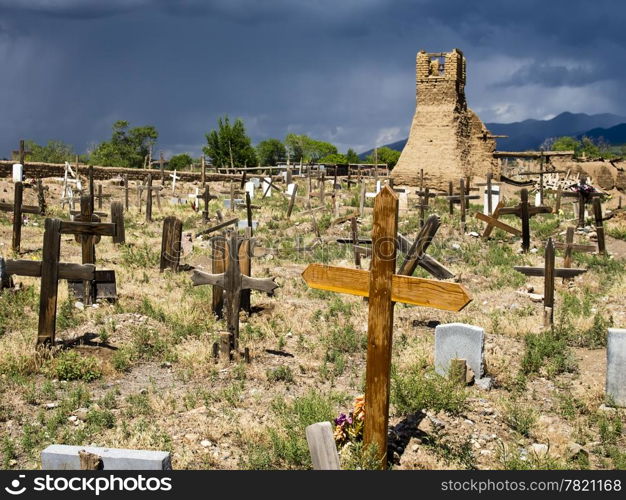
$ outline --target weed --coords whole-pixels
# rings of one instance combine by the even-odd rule
[[[102,374],[95,357],[89,356],[83,356],[79,353],[75,351],[63,351],[60,356],[53,360],[50,373],[60,380],[81,380],[88,382],[100,378]]]
[[[293,383],[294,379],[293,373],[290,367],[282,365],[276,368],[267,370],[267,377],[268,381],[272,382],[283,381],[289,383]]]
[[[504,405],[504,419],[506,424],[523,436],[529,436],[535,423],[536,423],[537,417],[535,410],[530,406],[516,402],[518,401],[507,401]]]

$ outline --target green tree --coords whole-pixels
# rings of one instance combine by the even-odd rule
[[[256,165],[257,161],[255,149],[252,147],[250,138],[246,135],[245,128],[243,121],[239,118],[231,125],[229,117],[225,116],[218,119],[218,129],[206,134],[207,144],[203,149],[204,154],[211,158],[213,165],[219,167],[240,167]]]
[[[184,153],[182,154],[175,155],[170,158],[168,165],[168,169],[173,170],[182,170],[188,167],[193,164],[193,159],[189,154]]]
[[[387,164],[389,168],[393,168],[396,164],[399,158],[401,153],[388,147],[384,146],[377,149],[376,159],[373,151],[368,157],[367,155],[366,162],[369,163],[375,163],[376,160],[380,164]]]
[[[109,166],[121,167],[140,168],[144,165],[144,160],[155,143],[158,137],[158,133],[155,127],[151,126],[147,126],[137,127],[129,129],[129,122],[121,120],[113,123],[113,132],[111,140],[100,143],[91,153],[90,161],[95,164]]]
[[[306,135],[288,134],[285,140],[285,144],[290,155],[290,159],[295,162],[303,161],[304,162],[318,162],[321,158],[338,153],[337,147],[330,143],[313,139]]]
[[[285,160],[287,152],[284,144],[279,140],[274,138],[270,138],[259,143],[256,147],[257,155],[260,165],[264,166],[271,165],[275,165],[279,162]]]
[[[73,161],[76,154],[72,146],[61,141],[57,140],[51,140],[44,146],[38,144],[34,141],[30,140],[25,140],[25,149],[31,153],[26,156],[30,161],[37,162],[62,163],[66,161]]]
[[[351,148],[347,150],[346,157],[348,163],[360,163],[361,161],[357,153]]]
[[[573,137],[563,136],[564,137],[559,137],[555,139],[551,146],[552,150],[557,151],[577,151],[580,147],[580,142]]]
[[[348,164],[347,156],[343,154],[337,153],[333,153],[319,159],[319,163],[324,164]]]

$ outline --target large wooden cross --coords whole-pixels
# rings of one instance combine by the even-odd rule
[[[366,377],[365,444],[376,446],[382,467],[386,466],[390,380],[394,303],[398,302],[458,312],[470,302],[471,298],[465,288],[459,284],[399,275],[395,274],[396,258],[396,239],[398,219],[398,198],[389,186],[385,186],[375,198],[373,227],[372,232],[373,252],[370,271],[312,264],[301,274],[309,287],[318,289],[369,297],[368,339]]]
[[[95,266],[91,264],[84,265],[59,262],[60,256],[61,233],[70,233],[81,230],[81,223],[67,222],[56,219],[45,219],[43,242],[42,261],[18,260],[7,260],[4,267],[6,274],[37,277],[41,278],[39,318],[37,345],[54,345],[56,328],[56,316],[58,285],[59,279],[91,281],[95,279]]]
[[[14,197],[13,204],[7,203],[0,203],[0,211],[13,212],[12,250],[16,253],[20,253],[22,220],[22,214],[25,213],[43,215],[43,213],[40,198],[40,206],[35,206],[23,205],[23,183],[19,181],[15,183],[14,190]]]
[[[23,166],[25,166],[25,159],[26,155],[31,153],[31,151],[27,151],[25,148],[25,142],[22,138],[19,142],[19,149],[12,152],[16,157],[17,155],[18,162]]]
[[[515,270],[527,276],[544,276],[544,326],[550,326],[553,324],[554,310],[554,287],[555,277],[572,278],[578,275],[586,272],[586,269],[566,268],[555,268],[555,248],[552,238],[549,238],[545,248],[544,267],[534,267],[514,266]]]
[[[239,313],[241,305],[241,291],[249,289],[261,291],[271,294],[278,285],[273,278],[254,278],[242,274],[240,266],[239,250],[242,240],[237,236],[237,232],[233,231],[227,239],[227,266],[222,274],[211,274],[197,270],[193,270],[192,281],[194,286],[203,285],[211,285],[219,287],[224,290],[226,301],[226,316],[229,334],[231,350],[237,351],[239,336]]]
[[[581,252],[592,252],[596,249],[595,245],[591,245],[577,244],[574,243],[574,227],[568,227],[566,231],[566,239],[565,243],[558,242],[554,244],[555,248],[559,249],[564,250],[564,264],[563,264],[565,268],[570,268],[572,264],[572,254],[574,251]]]

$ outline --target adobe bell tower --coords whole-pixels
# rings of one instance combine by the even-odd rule
[[[497,164],[492,154],[495,149],[495,141],[479,118],[467,105],[465,94],[466,72],[466,59],[458,48],[446,53],[427,53],[421,50],[416,56],[416,109],[413,119],[408,140],[391,175],[397,185],[417,185],[420,177],[420,168],[424,170],[425,183],[430,187],[446,188],[449,181],[457,182],[462,177],[478,175],[483,176],[490,171],[495,171]]]

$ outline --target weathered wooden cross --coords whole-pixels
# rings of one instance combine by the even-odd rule
[[[578,210],[578,218],[577,227],[585,227],[585,206],[593,199],[603,196],[603,193],[595,191],[587,191],[581,187],[586,185],[585,179],[581,179],[581,180],[576,191],[563,191],[561,197],[577,198]]]
[[[586,269],[566,268],[555,268],[555,249],[552,238],[549,238],[545,248],[544,268],[534,267],[514,266],[515,270],[527,276],[544,276],[544,326],[550,326],[553,324],[554,310],[554,291],[555,277],[570,278],[586,272]]]
[[[182,221],[173,216],[165,217],[163,224],[160,263],[160,272],[167,268],[177,273],[179,269],[181,250],[181,241],[183,224]]]
[[[57,219],[46,219],[44,226],[42,261],[18,260],[7,260],[4,267],[7,275],[15,275],[41,277],[38,336],[37,345],[54,345],[56,328],[56,315],[58,288],[59,279],[93,281],[95,277],[95,267],[92,263],[84,265],[59,262],[60,252],[61,234],[75,234],[83,229],[82,223],[61,221]]]
[[[0,211],[13,212],[12,250],[16,253],[20,253],[22,221],[22,214],[25,213],[43,215],[41,204],[38,206],[23,205],[23,192],[24,186],[22,182],[19,181],[14,184],[14,199],[12,204],[8,203],[0,203]]]
[[[494,213],[492,218],[479,213],[475,214],[475,217],[488,223],[487,229],[483,235],[484,238],[490,234],[494,226],[518,236],[519,230],[497,220],[500,215],[514,215],[521,219],[522,227],[521,233],[522,239],[522,250],[527,253],[530,248],[530,218],[535,215],[543,213],[551,213],[553,208],[545,206],[531,206],[528,199],[528,189],[521,189],[520,199],[520,204],[513,207],[504,207],[499,204]]]
[[[23,166],[25,166],[25,159],[26,155],[31,153],[31,151],[29,151],[25,150],[25,142],[22,138],[19,142],[19,149],[17,150],[12,151],[13,155],[17,156],[17,159],[19,163]]]
[[[449,195],[444,198],[449,199],[449,212],[452,216],[454,212],[454,203],[459,203],[461,214],[461,228],[464,233],[466,225],[466,215],[467,203],[472,199],[479,199],[479,195],[469,195],[466,189],[465,179],[461,178],[459,181],[459,194],[454,195],[452,181],[449,182]]]
[[[560,171],[554,170],[547,172],[545,169],[545,157],[542,152],[540,159],[540,170],[537,172],[522,172],[517,175],[524,176],[539,175],[539,186],[540,204],[543,205],[544,201],[544,174],[554,174],[567,173],[567,171]]]
[[[601,201],[599,197],[593,197],[593,208],[596,230],[598,249],[599,253],[603,254],[604,256],[608,255],[606,248],[604,229],[603,222],[602,210]]]
[[[372,231],[373,253],[370,271],[312,264],[307,267],[302,275],[308,287],[369,297],[368,340],[366,377],[365,444],[375,446],[382,467],[386,467],[388,422],[394,303],[398,302],[453,311],[460,311],[472,300],[465,288],[460,284],[417,278],[395,274],[396,258],[396,239],[398,219],[398,198],[389,186],[385,186],[375,198],[373,227]]]
[[[565,268],[571,268],[572,262],[572,254],[574,251],[581,252],[592,252],[596,250],[595,245],[574,244],[574,227],[568,227],[566,231],[566,243],[557,242],[553,245],[558,249],[564,250],[564,262],[563,264]]]
[[[192,281],[194,286],[203,285],[211,285],[221,287],[224,291],[226,302],[226,315],[231,351],[237,351],[239,339],[239,313],[241,305],[241,291],[246,289],[262,291],[271,294],[278,285],[273,278],[254,278],[242,274],[240,266],[239,249],[243,240],[237,237],[237,232],[233,231],[227,239],[227,266],[222,274],[211,274],[197,270],[193,270]]]
[[[102,223],[100,217],[93,213],[92,197],[85,195],[81,197],[81,214],[74,216],[74,222],[70,223],[63,222],[61,226],[61,232],[65,234],[74,234],[76,242],[81,243],[82,264],[96,264],[95,246],[100,240],[102,236],[109,236],[116,237],[116,223]],[[86,280],[83,284],[84,288],[85,304],[91,304],[96,298],[97,287],[93,286],[97,284]]]

